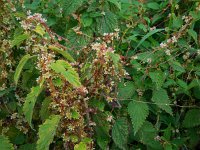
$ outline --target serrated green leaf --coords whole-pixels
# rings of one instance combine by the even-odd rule
[[[25,40],[29,38],[29,35],[27,34],[21,34],[23,35],[19,35],[15,37],[14,38],[11,42],[11,47],[18,46]]]
[[[190,128],[192,128],[200,125],[200,109],[192,109],[187,112],[183,121],[183,127]]]
[[[37,142],[37,150],[49,150],[49,146],[52,142],[54,137],[59,123],[61,118],[61,116],[57,115],[53,115],[51,116],[50,117],[50,118],[46,120],[43,124],[39,126],[39,140]]]
[[[44,29],[41,25],[37,25],[34,31],[40,35],[43,36],[45,34],[45,30]]]
[[[171,115],[173,115],[173,113],[171,107],[169,105],[170,103],[168,95],[166,90],[162,89],[158,89],[160,90],[154,90],[153,92],[152,101],[156,103],[157,106]]]
[[[18,65],[15,71],[14,77],[14,81],[16,85],[17,84],[22,70],[27,61],[32,57],[28,54],[24,56],[23,56]]]
[[[80,87],[81,85],[78,73],[77,73],[71,65],[67,62],[63,60],[57,60],[56,62],[51,64],[51,67],[55,72],[60,74],[65,77],[66,80],[74,86],[76,87]]]
[[[65,0],[63,6],[63,11],[65,15],[69,15],[73,13],[81,6],[84,1],[85,0]]]
[[[184,67],[182,67],[182,66],[179,62],[175,61],[170,62],[173,63],[171,65],[173,69],[182,73],[186,72],[185,71]]]
[[[67,33],[67,38],[70,42],[69,41],[68,47],[70,47],[74,49],[77,49],[77,51],[81,49],[79,48],[81,48],[87,45],[92,39],[91,37],[93,36],[93,31],[89,28],[84,28],[79,30],[84,34],[77,34],[73,29],[69,30],[68,35]]]
[[[112,137],[115,143],[119,148],[124,149],[125,149],[127,143],[128,137],[128,123],[126,119],[127,118],[119,118],[119,120],[118,118],[113,126],[112,131]]]
[[[25,116],[25,118],[28,122],[31,128],[33,129],[32,122],[33,108],[34,110],[35,103],[37,99],[37,98],[41,92],[42,91],[42,87],[41,86],[38,86],[31,88],[31,92],[27,95],[25,102],[23,106],[23,112]]]
[[[130,116],[132,123],[135,135],[137,132],[141,127],[145,121],[149,113],[149,109],[147,104],[146,103],[142,103],[142,101],[137,101],[139,102],[133,101],[129,103],[128,106],[128,112]]]
[[[99,112],[101,113],[99,113],[95,115],[94,116],[93,118],[96,124],[96,126],[94,127],[96,135],[95,133],[95,137],[97,141],[98,146],[102,149],[104,149],[102,150],[106,149],[108,144],[110,140],[110,134],[109,136],[110,127],[109,122],[105,119],[108,117],[107,114],[103,113]]]
[[[75,61],[71,55],[66,51],[60,49],[52,45],[50,45],[49,48],[50,49],[62,55],[63,57],[72,62],[76,62]]]
[[[108,0],[109,2],[113,4],[120,10],[121,10],[121,2],[118,0]]]
[[[155,138],[157,136],[157,132],[153,125],[151,125],[153,124],[147,121],[146,120],[136,135],[137,136],[139,137],[138,141],[148,146],[150,148],[148,149],[158,150],[162,149],[162,144],[161,146],[160,142],[156,141]]]
[[[49,104],[51,103],[51,99],[52,98],[48,97],[43,100],[40,112],[40,116],[42,120],[43,120],[47,119],[50,115],[49,108]]]
[[[14,148],[12,144],[10,142],[8,138],[2,135],[0,135],[0,149],[3,150],[14,150]]]
[[[120,55],[110,52],[108,52],[108,54],[113,62],[115,67],[116,71],[118,71],[118,67],[120,59]]]
[[[135,87],[133,82],[131,81],[130,81],[123,83],[119,83],[118,94],[118,98],[121,99],[128,99],[132,97],[135,91]]]
[[[156,29],[154,30],[153,30],[149,32],[143,37],[135,48],[134,51],[148,38],[154,34],[158,32],[165,30],[163,29]]]
[[[147,7],[152,9],[156,10],[160,9],[160,7],[158,3],[154,2],[149,2],[151,3],[147,3]]]
[[[153,82],[156,84],[157,89],[161,88],[165,80],[165,77],[163,72],[161,71],[153,71],[155,72],[150,72],[149,74],[152,81]]]
[[[87,150],[87,146],[84,142],[80,142],[80,143],[75,145],[74,150]]]
[[[113,13],[109,11],[108,11],[104,13],[106,14],[101,17],[98,17],[97,20],[97,29],[100,34],[109,33],[114,31],[114,29],[116,29],[118,27],[117,16]]]
[[[189,35],[193,38],[196,44],[198,44],[197,40],[198,42],[198,36],[196,32],[194,30],[190,29],[187,31]]]
[[[32,144],[25,144],[19,147],[18,150],[35,150],[36,148],[36,144],[34,143]]]

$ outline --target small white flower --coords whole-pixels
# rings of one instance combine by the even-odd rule
[[[147,60],[147,63],[151,63],[152,61],[151,57],[150,59],[149,57]]]
[[[100,13],[103,15],[105,15],[105,12],[103,11]]]
[[[156,26],[154,26],[150,28],[150,32],[151,31],[156,29]]]
[[[172,38],[172,43],[176,43],[177,41],[177,39],[174,35]]]
[[[197,54],[200,55],[200,50],[197,50]]]
[[[31,15],[31,11],[29,9],[27,12],[28,17],[29,16]]]
[[[10,9],[14,12],[16,11],[16,8],[14,7]]]
[[[160,47],[163,48],[167,47],[167,44],[165,43],[160,43]]]
[[[108,116],[106,120],[109,122],[111,122],[113,120],[113,116],[109,115],[111,116]]]
[[[170,56],[171,54],[169,49],[168,49],[165,51],[166,55]]]

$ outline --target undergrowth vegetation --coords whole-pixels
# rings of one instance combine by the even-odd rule
[[[0,150],[65,150],[90,150],[94,149],[111,150],[130,150],[137,149],[160,150],[199,149],[200,137],[200,43],[200,2],[187,0],[33,0],[0,0],[0,114]]]

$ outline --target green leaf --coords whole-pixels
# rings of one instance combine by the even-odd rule
[[[118,118],[113,126],[112,131],[112,137],[115,143],[119,148],[124,149],[125,149],[126,143],[127,145],[128,135],[128,123],[126,119],[127,118],[119,118],[119,120]]]
[[[183,127],[188,128],[192,128],[200,125],[200,109],[192,109],[187,112],[183,121]]]
[[[137,132],[141,127],[145,121],[149,113],[149,109],[147,104],[142,102],[142,101],[133,101],[129,103],[128,106],[128,112],[131,118],[132,123],[135,135]]]
[[[134,51],[148,38],[154,34],[158,32],[165,30],[163,29],[156,29],[154,30],[153,30],[149,32],[143,37],[135,48]]]
[[[40,112],[40,116],[43,121],[49,117],[50,116],[49,105],[51,103],[51,99],[52,98],[48,97],[47,98],[46,97],[42,103],[41,109]]]
[[[60,49],[52,45],[50,45],[49,48],[50,49],[62,55],[63,57],[72,62],[76,62],[75,61],[71,55],[66,51]]]
[[[175,61],[170,62],[173,63],[171,65],[173,69],[182,73],[186,72],[185,71],[184,67],[182,67],[182,66],[179,62]]]
[[[128,99],[132,97],[135,91],[135,87],[133,82],[131,81],[130,81],[123,83],[124,82],[120,83],[119,82],[118,93],[118,98],[121,99]]]
[[[65,15],[69,15],[73,13],[81,6],[84,1],[85,0],[65,0],[63,6],[63,11]]]
[[[93,116],[93,119],[96,124],[95,128],[94,126],[95,132],[95,136],[97,143],[100,148],[104,150],[107,149],[107,145],[109,144],[110,140],[110,135],[109,133],[110,129],[110,125],[108,121],[105,119],[109,116],[105,113],[101,113],[101,112]]]
[[[171,115],[173,115],[173,113],[171,107],[169,105],[170,103],[168,95],[166,90],[162,89],[157,90],[153,91],[152,101],[156,103],[157,106]]]
[[[57,115],[54,115],[50,116],[50,118],[46,120],[43,124],[39,126],[39,140],[37,142],[37,150],[49,150],[49,145],[51,144],[56,133],[56,130],[60,121],[61,117],[62,116]]]
[[[17,150],[36,150],[36,144],[35,143],[31,144],[28,143],[28,144],[21,145]]]
[[[91,26],[91,25],[93,21],[93,19],[86,13],[87,14],[82,14],[81,18],[81,22],[83,25],[83,27],[87,27]]]
[[[81,85],[78,73],[75,71],[69,63],[63,60],[57,60],[56,62],[51,64],[51,67],[55,72],[60,74],[65,77],[66,80],[74,86],[76,87],[80,87]]]
[[[37,25],[34,31],[43,37],[44,33],[45,35],[45,30],[44,29],[41,25]]]
[[[158,89],[161,88],[165,80],[165,76],[163,72],[161,71],[153,71],[155,72],[150,72],[149,74],[152,81],[153,82],[157,85],[156,86]]]
[[[31,92],[27,95],[25,102],[23,106],[23,112],[25,116],[25,118],[28,122],[31,128],[33,129],[32,122],[33,108],[34,110],[35,103],[37,99],[37,98],[41,92],[42,91],[42,87],[41,86],[38,86],[31,88]]]
[[[120,59],[120,55],[110,52],[108,52],[108,54],[113,62],[114,65],[116,70],[118,71],[118,67]]]
[[[3,150],[14,150],[14,148],[12,144],[10,142],[8,138],[2,135],[0,135],[0,149]]]
[[[114,28],[115,30],[118,26],[117,16],[113,13],[109,11],[105,12],[105,15],[102,16],[97,18],[97,29],[100,34],[109,33],[114,31]]]
[[[23,35],[19,35],[15,37],[14,38],[11,42],[11,47],[18,46],[25,40],[29,38],[29,35],[27,34],[21,34]]]
[[[198,40],[197,36],[198,38],[198,36],[196,32],[192,29],[190,29],[187,31],[189,35],[193,38],[196,44],[198,44],[197,40],[198,42]]]
[[[121,10],[121,2],[118,0],[108,0],[109,2],[113,4],[120,10]]]
[[[80,142],[80,143],[75,145],[74,150],[87,150],[87,146],[86,145],[84,142]]]
[[[14,76],[14,80],[15,84],[17,84],[22,70],[27,61],[32,57],[28,54],[24,56],[23,57],[20,61],[16,69]]]
[[[162,144],[161,146],[160,142],[156,141],[155,138],[157,136],[157,132],[153,125],[151,125],[153,124],[147,121],[146,120],[138,132],[136,136],[139,136],[138,142],[139,141],[144,144],[148,146],[149,147],[151,147],[148,149],[157,150],[161,150],[162,148]]]
[[[152,9],[156,10],[160,9],[160,7],[158,3],[154,2],[149,2],[151,3],[147,3],[147,7]]]

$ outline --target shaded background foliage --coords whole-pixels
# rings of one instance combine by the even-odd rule
[[[0,18],[1,38],[1,54],[0,58],[3,63],[0,65],[1,75],[0,83],[1,87],[0,93],[1,107],[0,115],[2,127],[1,127],[0,146],[7,146],[0,149],[12,149],[13,145],[18,149],[41,149],[38,145],[44,144],[45,149],[61,149],[75,147],[75,149],[89,149],[88,142],[81,141],[75,141],[66,146],[61,137],[58,135],[51,139],[38,140],[38,136],[44,136],[50,129],[53,134],[55,128],[59,123],[60,116],[53,115],[49,118],[51,112],[47,109],[50,102],[46,97],[50,91],[33,92],[38,91],[39,87],[32,88],[37,85],[36,80],[40,73],[33,64],[34,59],[29,60],[24,66],[21,75],[20,81],[17,87],[14,83],[13,77],[19,61],[27,52],[19,47],[28,43],[28,36],[24,34],[18,19],[26,19],[27,11],[31,10],[32,13],[41,13],[47,20],[47,25],[54,33],[67,39],[59,42],[66,48],[76,61],[89,57],[89,55],[78,57],[77,53],[82,52],[82,50],[92,43],[99,37],[105,36],[105,33],[113,33],[116,29],[120,29],[118,40],[114,40],[112,44],[115,50],[121,57],[124,67],[129,74],[118,83],[117,88],[117,95],[114,102],[109,103],[104,96],[93,97],[88,102],[88,107],[96,112],[90,112],[91,120],[95,123],[91,138],[95,149],[164,149],[168,150],[175,149],[198,149],[198,145],[200,141],[200,83],[199,79],[200,73],[200,51],[199,46],[200,42],[199,37],[200,27],[200,4],[197,0],[192,1],[186,0],[182,1],[178,0],[138,0],[62,0],[35,0],[33,1],[26,0],[22,1],[13,1],[12,5],[8,5],[9,9],[5,9],[5,1],[0,2],[1,12]],[[31,97],[31,92],[39,96],[36,103],[31,116],[32,123],[36,128],[32,131],[26,121],[31,124],[31,121],[23,117],[22,106],[24,102],[23,97]],[[45,128],[40,124],[49,125],[49,130],[45,132]],[[37,30],[38,34],[42,34],[41,30]],[[81,76],[80,81],[84,81]],[[8,32],[5,27],[9,28]],[[29,112],[30,106],[27,109]]]

